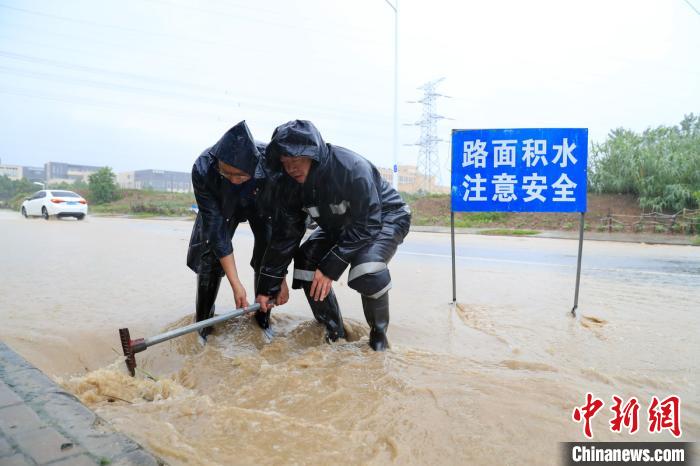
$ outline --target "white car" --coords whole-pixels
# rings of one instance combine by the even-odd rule
[[[88,210],[87,201],[80,195],[71,191],[63,190],[42,190],[35,193],[23,202],[21,208],[21,214],[26,218],[32,216],[41,216],[47,220],[52,216],[59,217],[74,217],[79,220],[83,220],[87,214]]]

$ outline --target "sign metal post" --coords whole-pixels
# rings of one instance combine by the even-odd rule
[[[586,205],[588,146],[588,130],[584,128],[552,128],[540,129],[529,128],[525,129],[496,129],[452,130],[451,222],[452,260],[452,300],[456,305],[456,265],[454,212],[580,212],[579,242],[574,304],[571,312],[575,317],[578,304]]]

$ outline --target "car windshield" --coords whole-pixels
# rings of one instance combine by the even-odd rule
[[[76,198],[80,197],[79,195],[73,192],[69,191],[52,191],[52,195],[56,197],[67,197]]]

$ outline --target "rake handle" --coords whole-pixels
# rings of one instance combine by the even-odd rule
[[[144,351],[149,347],[191,332],[240,316],[256,311],[260,309],[260,303],[255,303],[252,305],[239,309],[176,329],[148,338],[131,339],[128,328],[123,328],[119,329],[120,338],[127,368],[132,376],[135,376],[135,371],[136,365],[135,354]]]

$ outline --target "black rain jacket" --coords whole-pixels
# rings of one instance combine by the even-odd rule
[[[259,193],[263,190],[266,179],[262,154],[265,150],[265,144],[254,141],[244,120],[226,132],[215,145],[205,150],[196,160],[192,169],[192,181],[196,200],[199,209],[192,232],[187,255],[187,266],[197,273],[211,273],[224,274],[218,260],[233,252],[232,237],[239,223],[249,221],[255,238],[255,246],[251,264],[256,270],[261,261],[269,236],[269,223],[259,208],[257,200]],[[233,184],[218,172],[217,159],[251,175],[251,179],[240,185]]]
[[[310,121],[296,120],[282,125],[276,129],[266,151],[266,161],[271,172],[282,173],[275,185],[272,197],[276,203],[272,223],[272,237],[262,263],[257,293],[275,297],[279,291],[281,282],[305,232],[305,222],[307,214],[315,221],[322,230],[337,239],[336,243],[320,262],[318,268],[328,277],[337,280],[360,250],[378,236],[384,222],[391,222],[403,216],[410,216],[410,210],[398,193],[382,178],[375,166],[361,156],[345,148],[325,143],[315,126]],[[313,161],[306,182],[299,184],[284,172],[280,160],[281,155],[296,157],[310,157]]]

